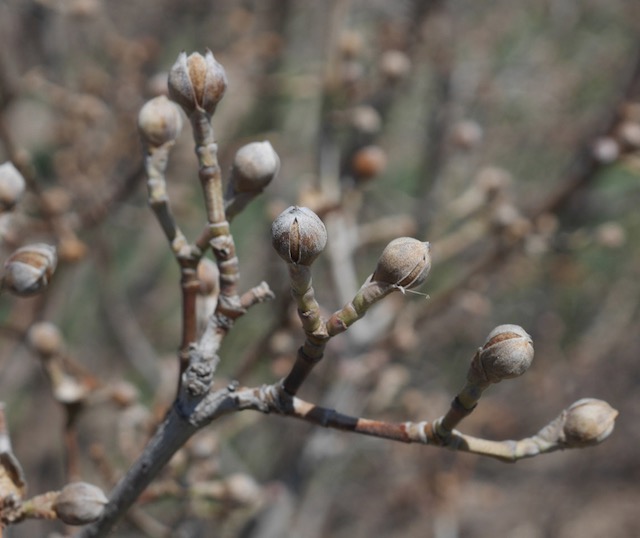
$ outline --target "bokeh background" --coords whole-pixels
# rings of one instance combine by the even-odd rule
[[[286,373],[303,338],[288,294],[286,270],[270,246],[270,221],[294,202],[314,208],[328,225],[330,246],[313,268],[317,295],[328,313],[344,304],[374,267],[383,246],[395,236],[410,235],[432,242],[433,270],[421,296],[395,294],[334,342],[300,394],[303,398],[354,415],[396,421],[434,419],[444,413],[464,378],[470,358],[494,325],[516,322],[532,334],[537,356],[526,376],[492,387],[460,430],[493,439],[516,439],[533,434],[572,402],[586,396],[604,399],[621,412],[613,436],[597,448],[552,454],[510,465],[469,455],[322,430],[300,422],[248,412],[225,419],[200,434],[179,454],[144,502],[144,510],[122,524],[116,536],[336,537],[531,538],[627,538],[639,535],[640,345],[640,4],[623,0],[474,1],[470,0],[202,1],[4,0],[0,6],[0,161],[11,160],[27,172],[30,192],[11,214],[2,216],[2,260],[19,245],[40,240],[58,243],[61,261],[48,293],[30,300],[0,296],[0,399],[5,402],[14,452],[23,464],[31,494],[58,488],[68,480],[64,413],[26,336],[34,321],[55,322],[65,337],[67,353],[98,386],[116,387],[104,401],[85,406],[76,423],[81,477],[108,490],[171,401],[175,384],[175,352],[180,342],[179,271],[148,206],[136,125],[137,112],[147,99],[166,91],[166,74],[180,51],[211,49],[228,73],[229,89],[213,120],[225,171],[237,149],[250,141],[269,140],[281,158],[281,171],[271,187],[233,222],[244,290],[265,279],[277,294],[276,301],[253,308],[225,340],[218,382],[271,383]],[[191,135],[186,128],[172,153],[168,176],[172,208],[184,231],[193,239],[205,222]],[[6,532],[9,537],[44,536],[66,532],[55,523],[27,522]],[[217,484],[210,495],[193,496],[197,483]]]

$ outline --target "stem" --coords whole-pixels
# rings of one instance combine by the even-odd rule
[[[191,117],[191,121],[199,164],[199,175],[204,195],[208,224],[208,230],[198,240],[197,244],[201,245],[206,240],[210,243],[220,272],[220,299],[216,309],[224,314],[233,318],[241,315],[242,310],[239,304],[237,285],[239,278],[239,266],[234,242],[225,213],[222,186],[222,177],[217,155],[218,147],[215,141],[213,129],[208,115],[202,111],[196,110]]]
[[[179,413],[174,405],[141,456],[133,465],[111,493],[109,502],[105,508],[103,515],[98,521],[80,531],[76,538],[92,538],[105,537],[131,506],[164,466],[169,462],[172,457],[198,429]]]
[[[290,372],[285,378],[282,383],[286,392],[291,395],[295,395],[314,367],[322,359],[326,343],[329,338],[324,326],[324,321],[320,314],[320,307],[316,299],[313,287],[310,267],[296,264],[289,264],[289,272],[292,295],[296,302],[299,316],[306,336],[304,344],[299,348],[295,362]]]

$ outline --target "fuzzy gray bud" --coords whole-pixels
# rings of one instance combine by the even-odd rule
[[[581,448],[595,445],[603,441],[612,433],[618,412],[605,401],[591,398],[586,398],[577,401],[570,406],[565,412],[562,437],[562,445],[568,448]]]
[[[165,144],[174,142],[181,132],[182,126],[182,118],[176,105],[165,96],[162,95],[149,100],[141,109],[138,116],[138,128],[142,139],[145,144],[151,147],[159,147]]]
[[[5,162],[0,167],[0,211],[4,211],[12,209],[21,198],[24,193],[26,184],[23,176],[11,162]]]
[[[216,61],[211,51],[207,50],[204,56],[196,52],[187,56],[185,52],[180,53],[169,74],[168,83],[169,97],[183,107],[188,116],[197,110],[203,111],[210,115],[214,113],[217,105],[225,93],[227,85],[227,80],[225,71],[221,64]]]
[[[422,242],[416,239],[407,237],[402,237],[393,240],[385,247],[377,263],[376,268],[371,278],[372,281],[381,282],[409,289],[418,287],[424,282],[431,268],[430,246],[429,242]]]
[[[84,482],[70,483],[59,493],[53,504],[53,509],[60,520],[69,525],[86,525],[100,518],[108,501],[108,500],[100,488]]]
[[[260,192],[271,182],[279,170],[280,162],[279,158],[272,146],[267,140],[262,142],[253,142],[242,147],[237,151],[234,159],[231,177],[231,185],[236,193],[245,192]]]
[[[533,359],[534,352],[532,339],[523,328],[517,325],[506,324],[498,326],[491,331],[483,345],[473,359],[469,378],[491,383],[496,383],[504,379],[514,378],[523,374],[529,367]]]
[[[272,243],[277,252],[285,262],[307,266],[311,264],[324,249],[327,241],[327,233],[324,224],[314,212],[305,207],[290,206],[275,219],[272,225]]]
[[[5,262],[5,272],[2,282],[2,287],[14,294],[21,296],[29,296],[39,293],[48,285],[57,265],[57,257],[55,247],[40,242],[17,249]]]

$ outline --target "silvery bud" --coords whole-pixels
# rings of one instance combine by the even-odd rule
[[[422,242],[416,239],[407,237],[402,237],[393,240],[385,247],[377,263],[376,268],[371,278],[372,281],[381,282],[409,289],[420,286],[425,280],[431,268],[430,246],[429,242]]]
[[[568,448],[580,448],[595,445],[606,439],[613,432],[615,420],[619,412],[614,409],[605,401],[591,398],[586,398],[574,402],[565,412],[562,440],[562,445]]]
[[[174,142],[181,132],[182,126],[182,118],[176,105],[165,96],[161,95],[146,102],[139,112],[138,119],[138,128],[143,142],[150,147],[159,147],[165,144]]]
[[[29,329],[27,339],[30,346],[38,353],[44,356],[50,356],[60,352],[63,346],[64,340],[57,326],[50,322],[35,322]]]
[[[29,296],[39,293],[48,285],[57,265],[57,257],[55,247],[42,243],[38,243],[19,248],[5,261],[5,272],[2,282],[2,288],[20,296]]]
[[[196,110],[205,111],[209,116],[214,113],[218,103],[222,98],[226,90],[227,82],[225,71],[221,64],[216,61],[211,51],[207,50],[204,57],[199,53],[193,53],[188,56],[184,52],[180,53],[169,74],[168,83],[169,97],[183,107],[188,116]]]
[[[87,483],[81,482],[69,484],[62,489],[53,504],[53,509],[60,520],[69,525],[86,525],[100,518],[108,501],[102,490],[97,487]]]
[[[24,193],[26,184],[23,176],[11,162],[5,162],[0,167],[0,211],[4,211],[12,209],[20,199]]]
[[[314,212],[305,207],[290,206],[275,219],[272,225],[272,244],[280,256],[285,262],[307,266],[311,264],[324,249],[327,241],[327,233],[324,224]]]
[[[484,344],[473,359],[471,373],[482,380],[491,383],[496,383],[504,379],[514,378],[520,376],[529,368],[534,356],[533,342],[529,334],[521,327],[517,325],[505,324],[494,328],[488,336]]]
[[[233,164],[231,176],[231,185],[236,193],[247,192],[260,192],[271,182],[279,170],[280,162],[279,158],[272,146],[267,140],[262,142],[254,142],[241,147],[236,153]]]

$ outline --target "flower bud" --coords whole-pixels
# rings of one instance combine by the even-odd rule
[[[504,379],[508,379],[520,376],[528,369],[533,359],[534,353],[532,339],[523,328],[517,325],[506,324],[498,326],[491,331],[482,347],[473,359],[471,372],[485,382],[496,383]]]
[[[58,353],[62,350],[63,344],[63,338],[57,326],[50,322],[37,322],[32,325],[28,332],[27,339],[30,346],[39,354],[45,356],[50,356]]]
[[[594,445],[603,441],[612,433],[618,412],[605,401],[591,398],[587,398],[576,401],[565,412],[562,443],[566,448],[580,448]]]
[[[209,115],[213,114],[218,103],[224,95],[227,85],[227,80],[224,68],[215,59],[211,51],[207,50],[204,56],[196,52],[187,56],[185,52],[180,53],[177,60],[170,71],[168,81],[169,96],[182,107],[189,116],[196,110],[204,111]]]
[[[307,266],[312,264],[317,257],[325,248],[327,239],[326,228],[318,216],[312,211],[305,207],[290,206],[275,219],[272,225],[272,243],[277,252],[285,262]]]
[[[41,292],[48,284],[55,270],[57,262],[56,249],[52,246],[40,242],[17,249],[5,262],[5,272],[2,282],[2,288],[20,296],[29,296]]]
[[[61,490],[53,504],[53,509],[60,520],[66,524],[71,525],[85,525],[97,520],[102,514],[105,506],[108,500],[100,488],[84,482],[70,483]]]
[[[617,140],[611,137],[601,137],[596,139],[592,146],[592,152],[595,159],[601,164],[609,164],[615,162],[620,155],[620,146]]]
[[[280,164],[279,158],[272,146],[267,140],[262,142],[254,142],[241,147],[236,153],[233,164],[231,176],[231,183],[236,193],[245,192],[258,192],[263,190],[272,180],[278,172]]]
[[[431,267],[430,246],[429,242],[422,242],[416,239],[407,237],[403,237],[392,240],[385,248],[379,259],[371,280],[390,284],[409,289],[420,286],[425,280]]]
[[[384,77],[388,79],[391,82],[396,82],[406,77],[409,73],[411,69],[411,62],[408,56],[404,52],[397,50],[388,50],[381,55],[379,66],[380,64],[380,70]]]
[[[20,199],[24,193],[26,184],[23,176],[11,162],[5,162],[0,167],[0,211],[4,211],[12,209]]]
[[[165,144],[174,142],[181,132],[182,126],[182,118],[178,109],[166,96],[161,95],[146,102],[141,109],[138,116],[138,128],[143,142],[150,147],[159,147]]]
[[[370,145],[359,149],[353,156],[351,163],[351,170],[355,178],[361,180],[368,180],[382,173],[386,167],[387,163],[387,157],[385,151],[378,146]]]

